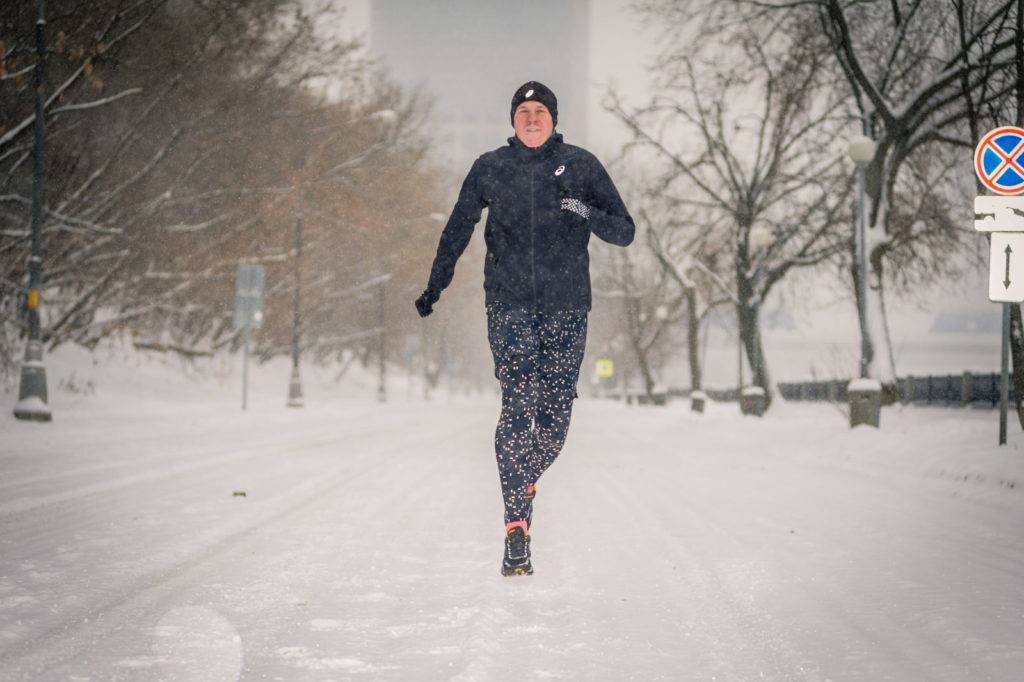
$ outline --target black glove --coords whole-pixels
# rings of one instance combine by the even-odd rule
[[[425,317],[429,315],[433,312],[433,305],[439,298],[440,292],[434,289],[428,287],[415,302],[415,306],[420,316]]]
[[[581,217],[585,220],[589,219],[591,209],[588,205],[577,199],[569,197],[563,197],[561,201],[561,209],[564,211],[569,211]]]

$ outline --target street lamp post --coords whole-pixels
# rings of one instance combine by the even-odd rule
[[[865,189],[865,168],[874,156],[876,145],[870,138],[859,134],[849,142],[848,154],[857,167],[857,210],[855,238],[857,263],[858,283],[857,297],[859,322],[861,326],[861,345],[860,378],[868,378],[868,338],[866,332],[867,317],[866,304],[866,244]]]
[[[31,254],[29,264],[28,318],[29,326],[29,338],[26,346],[25,361],[21,370],[19,393],[19,400],[14,409],[16,419],[47,422],[53,419],[49,409],[45,366],[43,362],[40,328],[40,293],[42,282],[41,231],[43,182],[44,92],[46,54],[45,33],[46,24],[44,0],[37,0],[38,16],[35,34],[36,39],[37,61],[34,72],[36,97],[35,108],[33,166],[33,183],[31,217]]]
[[[867,288],[866,247],[865,172],[867,164],[874,158],[876,147],[874,141],[863,135],[857,135],[849,142],[848,153],[857,168],[857,213],[855,239],[857,278],[857,289],[858,313],[861,335],[861,355],[859,371],[860,378],[848,386],[848,397],[851,427],[863,424],[879,427],[880,418],[881,386],[869,379],[868,355],[870,351],[867,323]]]
[[[289,385],[288,407],[294,407],[299,408],[304,406],[304,400],[301,385],[299,365],[300,353],[300,293],[301,287],[300,264],[302,245],[302,235],[303,221],[301,213],[296,220],[295,237],[295,261],[294,276],[293,321],[292,370]]]

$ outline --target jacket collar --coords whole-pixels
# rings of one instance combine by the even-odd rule
[[[558,146],[562,143],[563,137],[560,133],[554,132],[540,147],[532,148],[528,147],[516,136],[508,137],[508,142],[520,160],[530,162],[537,161],[548,158]]]

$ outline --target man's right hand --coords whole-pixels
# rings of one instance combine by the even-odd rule
[[[415,306],[420,316],[425,317],[429,315],[433,312],[433,305],[439,298],[440,292],[431,288],[427,288],[415,302]]]

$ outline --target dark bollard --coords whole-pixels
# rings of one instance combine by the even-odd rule
[[[749,386],[743,388],[741,392],[740,401],[741,413],[745,415],[763,416],[767,407],[767,403],[766,394],[763,388],[758,386]]]
[[[880,423],[881,387],[879,382],[869,379],[855,379],[849,383],[847,390],[850,412],[850,428],[863,424],[878,428]]]

